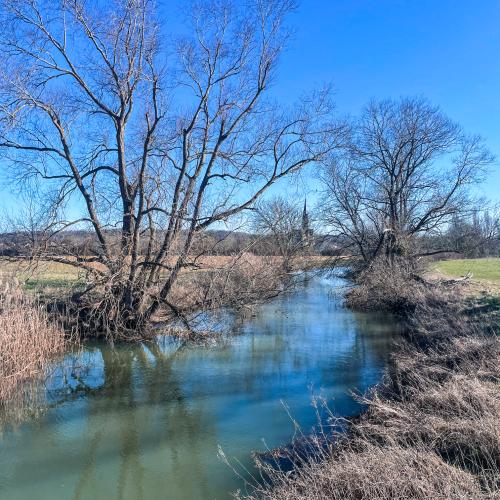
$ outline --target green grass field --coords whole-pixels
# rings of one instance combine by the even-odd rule
[[[500,284],[500,258],[484,258],[480,259],[462,259],[439,261],[433,264],[435,270],[447,276],[454,277],[459,277],[467,275],[469,272],[472,273],[472,279],[490,282],[496,284]]]

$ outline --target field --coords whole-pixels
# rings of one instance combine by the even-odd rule
[[[25,261],[6,258],[0,258],[0,278],[16,278],[26,291],[37,291],[41,290],[50,291],[62,290],[85,283],[85,273],[70,265],[53,262],[41,261],[33,265]],[[231,265],[234,261],[235,256],[205,256],[196,260],[197,266],[190,271],[196,271],[220,268]],[[300,257],[294,264],[299,268],[314,268],[328,265],[331,261],[331,257],[314,256]],[[262,256],[258,257],[266,261],[272,260],[276,261],[281,257],[271,256]]]
[[[500,296],[500,258],[483,258],[481,259],[459,259],[438,261],[432,264],[428,273],[428,277],[432,279],[442,280],[443,278],[461,278],[467,276],[471,279],[466,280],[468,284],[464,289],[469,296],[488,296],[494,300],[497,301]]]
[[[0,259],[0,278],[16,278],[25,290],[29,291],[43,289],[58,289],[70,287],[84,281],[84,274],[77,269],[69,265],[52,262],[41,261],[34,265],[22,260]]]
[[[434,269],[440,273],[446,276],[459,278],[467,275],[470,273],[472,279],[475,280],[485,281],[500,285],[500,258],[484,258],[482,259],[463,259],[439,261],[434,264]]]

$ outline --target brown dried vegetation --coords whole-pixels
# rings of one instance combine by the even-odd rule
[[[12,406],[13,399],[18,400],[31,391],[33,385],[44,379],[47,370],[54,356],[63,352],[67,348],[68,342],[65,333],[59,325],[50,320],[45,308],[34,297],[24,294],[16,283],[11,281],[0,282],[0,408]]]

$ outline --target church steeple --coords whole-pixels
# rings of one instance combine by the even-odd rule
[[[304,248],[308,247],[312,244],[312,240],[313,232],[310,226],[310,222],[309,217],[307,210],[307,202],[304,198],[304,204],[302,216],[301,238],[301,242]]]
[[[304,200],[304,204],[302,218],[302,229],[304,236],[308,236],[310,228],[309,227],[309,217],[307,211],[307,202],[305,198]]]

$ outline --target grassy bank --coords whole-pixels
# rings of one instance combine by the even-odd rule
[[[480,259],[459,259],[445,260],[434,262],[428,266],[426,278],[435,282],[440,282],[444,280],[464,280],[468,282],[464,292],[472,296],[479,296],[495,298],[500,297],[500,258],[482,258]]]
[[[482,258],[480,259],[458,259],[437,261],[431,266],[435,271],[445,276],[457,278],[469,276],[474,280],[500,285],[500,258]]]
[[[279,500],[296,499],[311,500],[326,499],[359,500],[368,499],[500,499],[500,346],[498,316],[500,308],[498,301],[489,301],[482,298],[467,299],[467,290],[450,289],[436,283],[406,282],[403,304],[407,313],[407,327],[403,342],[396,348],[384,381],[363,399],[367,409],[358,419],[349,423],[348,432],[337,435],[327,432],[310,438],[309,447],[314,453],[305,458],[295,451],[303,446],[282,453],[297,466],[292,474],[278,470],[264,461],[257,462],[267,481],[239,498]]]

